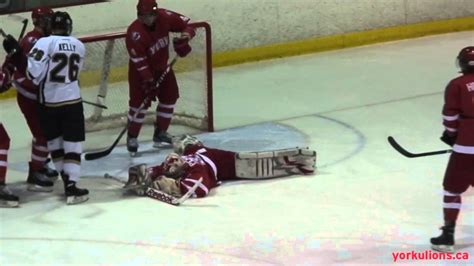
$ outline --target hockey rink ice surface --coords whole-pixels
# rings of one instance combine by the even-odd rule
[[[189,264],[212,265],[226,264],[247,265],[474,265],[474,188],[463,195],[463,205],[456,231],[457,252],[468,252],[469,260],[394,260],[394,253],[429,251],[429,238],[439,235],[442,222],[442,179],[449,154],[411,159],[403,157],[388,145],[386,138],[391,134],[404,147],[414,152],[424,152],[449,148],[438,140],[442,132],[441,115],[444,88],[448,81],[456,76],[455,58],[460,48],[474,44],[474,32],[461,32],[227,67],[214,70],[214,108],[216,133],[198,135],[210,146],[239,150],[259,150],[306,146],[316,149],[318,172],[313,176],[295,176],[263,181],[241,181],[223,184],[204,199],[190,199],[179,208],[149,199],[122,194],[120,183],[102,177],[106,172],[125,179],[128,167],[141,162],[158,164],[169,150],[153,150],[150,143],[141,143],[141,156],[130,160],[123,146],[118,147],[111,155],[100,160],[83,163],[83,177],[79,185],[90,190],[90,201],[79,205],[66,207],[61,182],[57,182],[53,194],[26,192],[26,173],[30,147],[30,134],[14,99],[1,104],[1,117],[11,137],[10,165],[7,180],[12,190],[21,196],[21,207],[17,209],[0,209],[0,265],[176,265]],[[108,140],[104,134],[103,141],[110,144],[116,136],[114,132]]]

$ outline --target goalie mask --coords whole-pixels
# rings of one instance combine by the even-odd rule
[[[459,52],[459,53],[457,57],[457,64],[461,69],[462,72],[474,72],[474,46],[469,46],[464,48]]]
[[[163,161],[163,165],[164,171],[166,176],[169,177],[176,179],[181,177],[181,176],[185,171],[187,166],[185,162],[181,156],[176,153],[170,153],[165,159],[164,163]]]

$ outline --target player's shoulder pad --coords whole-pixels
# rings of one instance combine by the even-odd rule
[[[46,37],[38,39],[34,45],[35,47],[40,49],[44,49],[49,46],[50,43],[53,39],[53,37],[51,36],[47,37]]]
[[[20,42],[22,47],[32,47],[37,41],[39,39],[44,36],[37,31],[35,30],[31,30],[33,31],[28,32],[21,40]]]
[[[141,23],[137,20],[136,20],[127,28],[126,37],[126,38],[132,41],[138,41],[142,38],[143,34],[143,27]]]
[[[160,14],[158,15],[164,16],[170,18],[178,18],[184,21],[185,22],[189,22],[190,20],[191,19],[181,14],[174,11],[169,10],[165,9],[159,9],[158,13]]]

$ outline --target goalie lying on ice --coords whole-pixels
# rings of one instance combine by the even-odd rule
[[[135,191],[139,195],[144,195],[147,188],[151,187],[176,197],[181,197],[202,177],[202,182],[191,197],[205,197],[211,189],[216,187],[223,181],[241,179],[262,179],[301,174],[308,175],[314,173],[316,160],[316,152],[307,148],[295,148],[261,152],[235,152],[206,147],[196,138],[186,135],[173,140],[174,152],[169,154],[161,165],[148,167],[144,164],[137,165],[129,168],[129,178],[124,188]]]

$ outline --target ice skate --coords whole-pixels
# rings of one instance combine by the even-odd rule
[[[443,226],[442,228],[441,226],[442,233],[441,235],[437,237],[431,238],[430,242],[431,242],[432,246],[431,248],[436,251],[450,253],[454,252],[454,243],[455,245],[454,236],[454,226]]]
[[[90,198],[88,196],[89,192],[87,189],[83,189],[76,187],[76,182],[74,181],[70,181],[68,175],[64,173],[62,173],[62,177],[64,184],[65,193],[66,199],[66,203],[67,205],[71,205],[81,203],[86,201]]]
[[[136,157],[138,149],[138,143],[137,138],[132,137],[128,136],[127,137],[127,149],[131,157]]]
[[[55,170],[49,167],[49,165],[50,159],[48,158],[44,165],[43,170],[42,168],[39,172],[47,177],[50,181],[54,182],[58,179],[59,175],[59,173]]]
[[[156,127],[154,132],[153,139],[153,143],[154,141],[153,147],[157,148],[168,147],[172,145],[172,140],[173,136],[169,134],[165,131],[159,131]]]
[[[17,207],[19,206],[19,198],[13,194],[12,193],[6,186],[7,185],[0,185],[0,207],[4,207],[8,208]]]
[[[53,187],[54,185],[52,181],[46,176],[39,171],[34,171],[30,169],[27,180],[28,185],[27,190],[37,192],[52,192],[54,188]]]

